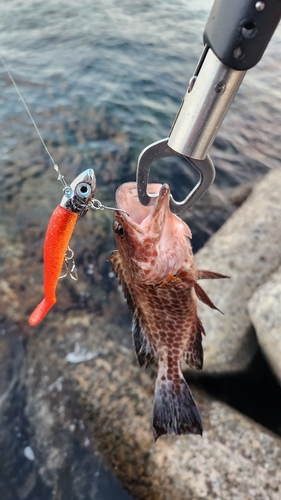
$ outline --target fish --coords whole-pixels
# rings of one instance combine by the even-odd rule
[[[67,186],[63,197],[60,204],[53,212],[47,227],[44,243],[44,298],[37,306],[29,317],[29,324],[32,326],[39,324],[56,302],[56,291],[57,285],[65,259],[68,246],[78,218],[85,215],[95,194],[96,186],[96,179],[93,169],[87,169],[76,177],[69,187]]]
[[[136,182],[130,182],[121,185],[116,192],[116,211],[114,215],[113,227],[117,248],[112,254],[109,260],[123,290],[127,303],[132,314],[132,336],[134,348],[139,365],[149,367],[153,362],[158,362],[158,372],[155,385],[153,412],[153,434],[155,439],[164,434],[202,434],[203,429],[200,415],[187,383],[182,373],[181,364],[183,358],[192,369],[201,370],[203,365],[202,335],[205,335],[204,327],[197,315],[197,298],[214,309],[218,309],[198,283],[199,279],[215,279],[228,277],[215,272],[197,269],[191,245],[192,234],[188,225],[170,210],[170,187],[166,184],[148,184],[148,193],[154,197],[152,206],[142,206],[138,199]]]

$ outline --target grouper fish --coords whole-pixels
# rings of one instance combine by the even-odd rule
[[[133,343],[139,364],[148,366],[156,361],[158,365],[158,374],[155,386],[153,418],[153,430],[155,439],[164,434],[202,434],[202,421],[193,398],[181,370],[182,357],[190,367],[196,370],[202,369],[203,361],[202,334],[205,334],[203,326],[197,315],[197,298],[212,308],[217,309],[196,280],[227,277],[218,273],[197,269],[194,258],[190,241],[192,236],[189,226],[171,211],[169,205],[170,189],[167,184],[148,184],[148,192],[156,197],[153,206],[142,206],[138,199],[136,182],[121,184],[116,193],[116,208],[124,211],[115,210],[113,226],[118,250],[113,252],[110,261],[122,287],[126,299],[132,314],[132,329]]]

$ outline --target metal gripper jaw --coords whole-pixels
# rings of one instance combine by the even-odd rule
[[[147,187],[151,165],[155,161],[162,158],[180,155],[168,146],[169,138],[165,138],[150,145],[142,151],[139,157],[137,168],[137,176],[138,196],[141,203],[146,206],[153,203],[154,197],[147,193]],[[188,158],[183,155],[183,156],[191,165],[197,169],[200,174],[200,178],[198,183],[182,202],[176,202],[171,194],[170,205],[171,211],[176,214],[180,214],[192,206],[195,202],[199,200],[208,189],[213,182],[215,177],[215,169],[211,159],[208,154],[204,160],[197,160]]]

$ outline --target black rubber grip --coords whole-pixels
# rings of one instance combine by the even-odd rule
[[[247,70],[255,66],[261,58],[280,20],[281,14],[281,0],[215,0],[208,19],[203,36],[205,44],[211,48],[221,62],[232,69],[241,70]]]

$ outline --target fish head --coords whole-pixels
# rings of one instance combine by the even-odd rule
[[[148,206],[143,206],[138,199],[136,182],[121,184],[116,193],[116,201],[117,209],[115,213],[113,225],[117,246],[124,264],[134,278],[149,283],[160,283],[170,274],[174,275],[180,269],[187,258],[192,256],[190,241],[191,237],[191,232],[187,224],[170,211],[170,187],[166,184],[148,184],[148,193],[155,198],[154,203]]]
[[[91,167],[78,175],[70,185],[70,187],[65,192],[60,204],[62,206],[70,211],[77,213],[81,216],[85,215],[88,209],[89,204],[95,195],[96,187],[96,179],[94,171]]]

